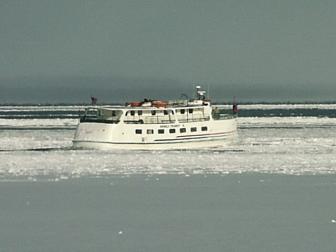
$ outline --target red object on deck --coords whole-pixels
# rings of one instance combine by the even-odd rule
[[[128,104],[132,107],[138,107],[142,105],[142,102],[135,101],[133,102],[129,102]]]
[[[168,103],[169,102],[158,100],[154,100],[156,101],[152,101],[152,106],[156,107],[157,108],[163,107],[167,107]]]

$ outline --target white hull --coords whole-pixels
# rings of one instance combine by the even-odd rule
[[[203,148],[207,148],[221,146],[231,142],[235,137],[237,133],[236,119],[228,119],[226,120],[220,120],[216,121],[212,120],[205,122],[197,122],[180,124],[162,125],[144,125],[111,124],[99,123],[79,123],[73,143],[73,148],[106,149],[121,149],[144,150],[188,149]],[[154,134],[148,135],[144,134],[138,135],[134,134],[135,130],[139,128],[144,132],[148,129],[153,129]],[[175,134],[168,133],[160,135],[155,133],[164,126],[166,132],[173,128],[177,130]],[[190,127],[195,127],[200,130],[196,132],[190,132]],[[179,129],[183,127],[189,130],[184,133],[180,133]],[[200,131],[201,128],[206,126],[207,132]]]
[[[73,147],[77,149],[89,149],[112,150],[175,150],[194,149],[211,148],[222,147],[233,142],[236,138],[238,132],[231,132],[225,136],[216,138],[207,138],[200,140],[192,140],[180,142],[158,143],[117,143],[109,142],[87,141],[79,141],[73,140]]]

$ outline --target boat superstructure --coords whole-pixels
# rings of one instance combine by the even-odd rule
[[[205,93],[197,85],[197,98],[190,100],[162,101],[145,99],[143,102],[133,102],[129,103],[124,106],[93,106],[86,109],[85,113],[81,118],[74,137],[73,144],[75,148],[121,149],[181,149],[211,147],[223,145],[229,139],[236,135],[237,129],[235,111],[218,106],[211,105],[210,101],[206,99]]]

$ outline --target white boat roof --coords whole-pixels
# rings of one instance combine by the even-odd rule
[[[202,105],[194,105],[176,106],[157,107],[153,106],[120,106],[112,105],[114,106],[105,105],[103,106],[96,106],[91,108],[95,108],[111,110],[173,110],[177,109],[200,108],[204,108],[208,106]]]

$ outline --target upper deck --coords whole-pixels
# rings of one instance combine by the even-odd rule
[[[99,107],[97,106],[88,108],[85,112],[84,116],[81,118],[81,122],[123,123],[128,124],[161,124],[184,123],[201,122],[205,121],[230,119],[235,117],[235,112],[229,109],[218,106],[212,106],[210,100],[205,99],[205,91],[201,91],[200,86],[196,86],[196,98],[189,100],[174,100],[166,101],[145,99],[141,102],[132,102],[128,103],[124,106],[103,106]]]
[[[236,116],[229,108],[224,108],[221,106],[211,106],[210,103],[207,105],[168,106],[164,108],[150,107],[143,107],[113,106],[91,107],[86,109],[85,114],[81,117],[81,122],[93,122],[112,123],[139,124],[160,124],[183,123],[197,122],[213,120],[219,120],[230,119]]]

